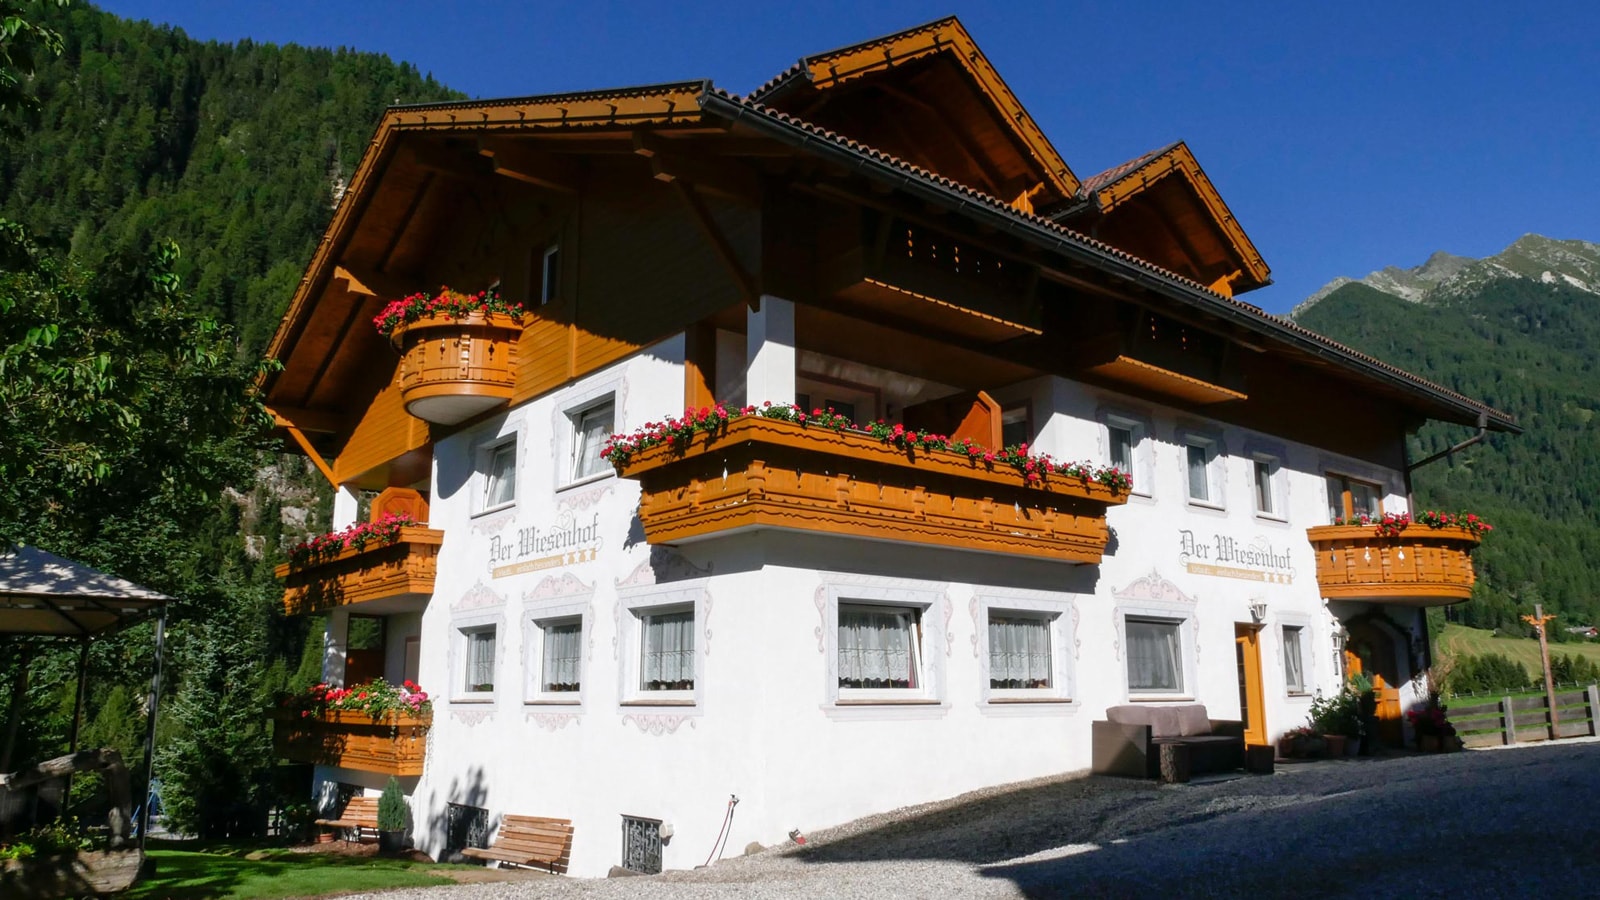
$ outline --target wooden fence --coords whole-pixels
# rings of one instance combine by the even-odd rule
[[[1448,717],[1467,747],[1479,747],[1551,740],[1549,706],[1546,695],[1535,696],[1504,696],[1496,700],[1465,704],[1457,702],[1448,706]],[[1592,684],[1581,690],[1558,691],[1555,696],[1559,738],[1600,735],[1600,686]]]

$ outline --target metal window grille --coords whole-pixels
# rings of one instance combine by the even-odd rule
[[[489,833],[489,814],[487,809],[462,804],[448,803],[447,810],[445,858],[448,859],[467,848],[487,848]]]
[[[623,815],[622,820],[622,868],[646,874],[659,874],[662,870],[662,841],[660,833],[661,820]]]

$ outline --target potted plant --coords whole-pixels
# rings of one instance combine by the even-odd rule
[[[379,852],[385,855],[396,855],[404,849],[405,832],[408,809],[402,789],[397,779],[391,776],[388,781],[379,799],[377,818],[377,824],[379,835]]]

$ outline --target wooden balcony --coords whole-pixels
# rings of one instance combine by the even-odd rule
[[[422,609],[433,594],[438,553],[444,532],[423,527],[402,527],[398,541],[382,546],[370,546],[363,550],[346,549],[333,557],[303,565],[285,564],[276,569],[277,576],[285,581],[284,606],[287,615],[295,615],[316,612],[343,605],[366,604],[360,612],[367,614],[388,614]]]
[[[399,327],[391,338],[402,353],[397,376],[406,410],[412,415],[436,424],[453,424],[508,403],[515,387],[517,343],[523,324],[511,316],[496,314],[476,314],[464,317],[431,317]]]
[[[621,469],[621,476],[638,480],[643,488],[639,511],[646,538],[652,544],[672,544],[756,529],[791,530],[1081,563],[1099,563],[1107,542],[1106,508],[1126,502],[1126,495],[1099,484],[1056,476],[1043,487],[1025,487],[1020,474],[1008,466],[992,468],[957,453],[901,451],[869,435],[806,428],[785,421],[750,417],[735,419],[718,435],[700,435],[685,449],[662,445],[633,454]]]
[[[363,712],[335,711],[312,717],[302,717],[292,710],[279,710],[274,713],[274,745],[277,756],[295,762],[328,765],[401,777],[422,775],[425,757],[427,733],[431,725],[431,712],[419,716],[393,714],[377,720]]]
[[[1466,529],[1451,527],[1437,529],[1413,523],[1396,537],[1380,537],[1373,525],[1318,526],[1307,530],[1316,555],[1316,573],[1322,596],[1331,600],[1355,600],[1419,606],[1446,605],[1469,600],[1475,577],[1470,555],[1479,543],[1479,537]]]

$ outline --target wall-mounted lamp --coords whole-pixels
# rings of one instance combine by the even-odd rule
[[[1342,625],[1335,628],[1332,634],[1332,638],[1333,648],[1336,653],[1340,652],[1344,649],[1347,633]]]
[[[1250,603],[1249,608],[1253,621],[1258,622],[1262,622],[1266,616],[1267,608],[1267,603],[1263,600],[1258,600]]]

